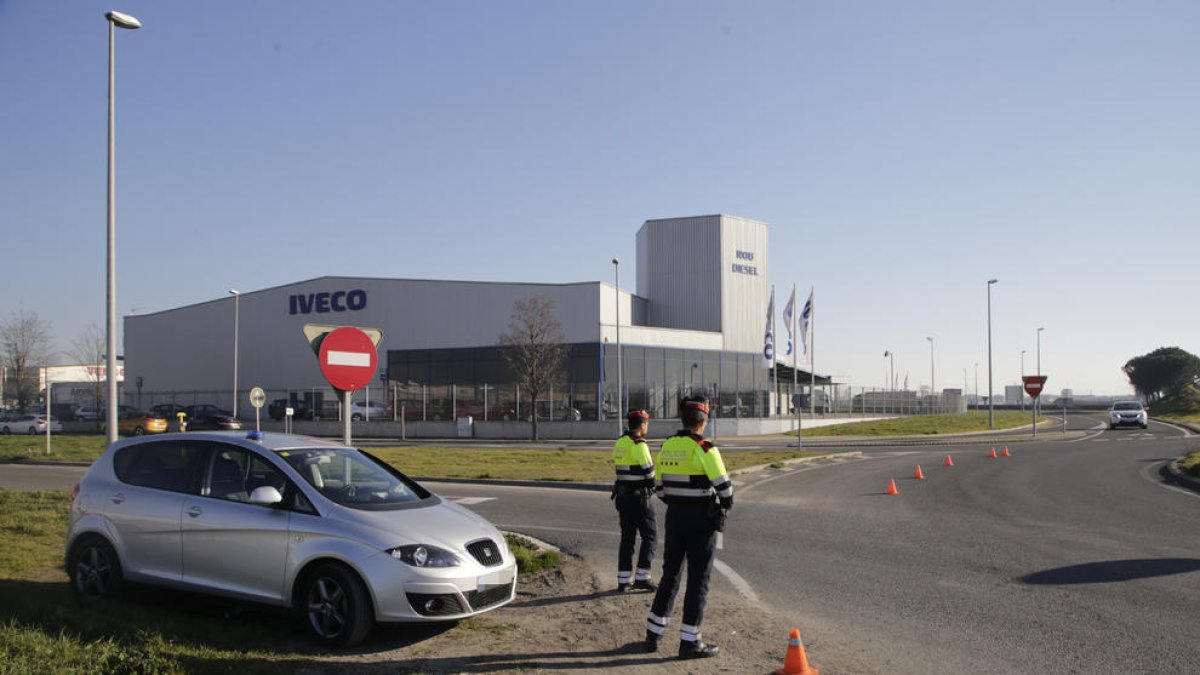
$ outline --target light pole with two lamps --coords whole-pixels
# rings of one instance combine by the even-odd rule
[[[998,279],[991,279],[987,281],[987,320],[988,342],[988,422],[989,429],[994,428],[993,382],[992,336],[991,323],[991,286],[998,283]]]
[[[614,282],[616,319],[617,375],[617,387],[616,404],[617,412],[616,417],[618,425],[618,436],[622,430],[622,419],[624,415],[624,409],[622,405],[623,378],[622,355],[620,336],[620,302],[619,279],[619,259],[614,257],[611,261],[614,267]]]
[[[118,399],[116,358],[117,354],[116,333],[116,300],[115,195],[115,28],[136,29],[141,27],[140,21],[133,16],[111,10],[105,15],[109,25],[108,112],[107,218],[107,242],[106,347],[105,374],[107,386],[106,416],[107,426],[107,439],[110,444],[118,439]]]
[[[1022,385],[1024,382],[1025,373],[1024,358],[1027,350],[1021,350],[1020,354],[1021,358],[1021,375]],[[1024,402],[1025,394],[1023,388],[1020,396],[1021,408],[1022,413],[1024,409]]]
[[[930,342],[931,358],[931,384],[930,393],[931,397],[936,397],[936,389],[934,376],[935,372],[934,366],[935,362],[934,349],[934,338],[927,336],[926,339]],[[934,402],[940,399],[934,398]],[[931,407],[935,404],[931,401]]]
[[[238,290],[232,288],[228,291],[234,298],[235,303],[234,322],[233,363],[233,393],[232,416],[237,420],[238,414],[238,361],[239,339],[240,294]]]

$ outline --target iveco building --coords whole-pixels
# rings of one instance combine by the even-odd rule
[[[352,412],[383,424],[403,419],[409,435],[454,435],[455,420],[471,416],[478,436],[527,436],[529,415],[536,414],[547,437],[611,437],[620,407],[646,408],[656,420],[674,417],[679,397],[694,391],[712,397],[722,435],[775,430],[787,420],[769,420],[774,405],[790,396],[791,370],[779,373],[784,388],[778,390],[762,355],[769,293],[768,225],[727,214],[646,221],[636,235],[636,294],[599,281],[557,284],[344,277],[323,277],[125,319],[125,401],[144,409],[159,403],[214,403],[225,410],[234,408],[235,334],[237,410],[242,419],[254,419],[246,393],[255,385],[264,389],[276,415],[289,405],[298,417],[339,418],[338,398],[325,381],[302,328],[307,324],[346,325],[381,329],[378,378],[372,386],[355,393]],[[558,383],[531,408],[504,356],[501,338],[513,322],[516,302],[537,297],[547,299],[560,326],[567,357]],[[623,374],[618,399],[618,340]]]

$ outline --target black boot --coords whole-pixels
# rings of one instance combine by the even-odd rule
[[[632,585],[634,589],[649,591],[656,591],[658,587],[655,583],[648,579],[643,580],[635,580]]]
[[[622,593],[626,592],[629,588],[630,584],[626,583],[619,583],[616,589],[616,593]]]
[[[693,641],[681,641],[678,654],[678,659],[692,659],[713,657],[717,655],[719,651],[719,647],[710,643],[706,643],[701,640]]]
[[[659,636],[647,630],[644,644],[645,651],[650,652],[655,652],[659,649],[660,640]]]

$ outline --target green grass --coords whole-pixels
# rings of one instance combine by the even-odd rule
[[[1200,449],[1187,455],[1178,461],[1181,470],[1190,475],[1200,478]]]
[[[819,427],[803,430],[804,437],[869,436],[915,436],[980,432],[988,431],[988,413],[984,411],[971,411],[963,413],[946,415],[920,415]],[[1031,414],[1019,411],[994,411],[994,430],[1003,430],[1028,426],[1031,422]],[[1038,422],[1044,422],[1045,418],[1041,417]]]
[[[1150,411],[1153,416],[1174,421],[1187,423],[1200,424],[1200,389],[1194,386],[1189,386],[1181,395],[1170,398],[1151,405]]]
[[[504,537],[517,562],[519,574],[529,574],[556,568],[560,561],[558,552],[553,550],[543,550],[539,546],[529,539],[516,534],[506,533]]]
[[[0,436],[0,461],[10,461],[22,459],[30,459],[56,461],[89,462],[94,461],[103,451],[107,444],[107,438],[102,435],[66,435],[60,434],[51,436],[51,455],[46,455],[45,435],[14,435]]]

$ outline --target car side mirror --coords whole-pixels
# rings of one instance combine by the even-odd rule
[[[279,490],[272,486],[260,486],[252,491],[249,497],[249,503],[268,506],[281,503],[283,499],[282,495]]]

